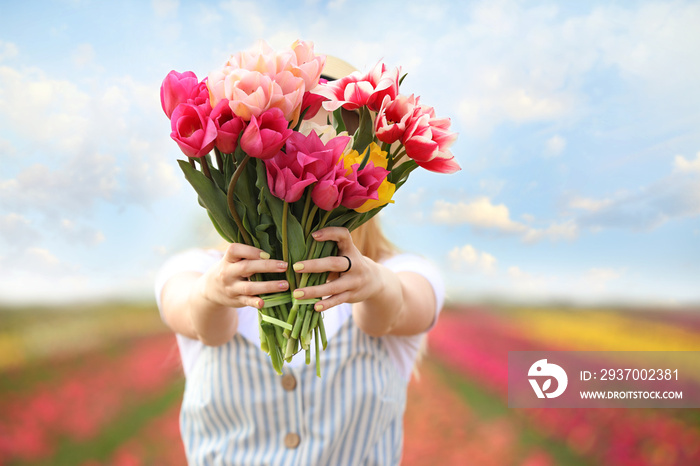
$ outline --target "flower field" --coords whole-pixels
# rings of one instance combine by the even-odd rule
[[[700,415],[698,410],[584,409],[508,409],[507,404],[507,351],[512,350],[700,350],[700,318],[692,312],[592,310],[464,307],[445,310],[430,337],[429,354],[420,367],[420,378],[411,382],[405,420],[404,465],[452,464],[501,465],[639,465],[662,466],[700,464]],[[59,312],[48,310],[2,311],[0,333],[0,465],[185,465],[178,429],[178,412],[184,383],[173,336],[163,327],[153,306],[108,306]]]

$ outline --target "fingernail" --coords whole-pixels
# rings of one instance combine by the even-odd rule
[[[314,306],[315,311],[319,311],[323,310],[323,305],[320,303],[316,303]]]
[[[258,309],[262,309],[264,305],[264,301],[263,299],[259,299],[257,305],[258,303]]]
[[[294,266],[293,267],[294,271],[300,271],[304,269],[304,264],[300,263],[296,263],[292,265]]]
[[[289,265],[285,262],[281,262],[279,263],[278,264],[278,268],[283,269],[281,270],[286,270],[288,266]]]
[[[281,289],[286,289],[288,286],[288,282],[284,281],[278,283],[278,287]]]
[[[293,297],[296,299],[302,298],[304,295],[304,291],[300,290],[295,290],[293,293]]]
[[[270,254],[264,251],[263,250],[260,254],[260,258],[264,260],[270,259]]]
[[[319,232],[313,232],[312,235],[312,237],[316,239],[320,237],[321,235],[321,233]]]

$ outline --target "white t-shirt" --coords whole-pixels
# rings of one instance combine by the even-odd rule
[[[189,271],[204,273],[222,258],[223,252],[216,250],[192,249],[174,256],[163,265],[156,276],[155,289],[157,303],[162,317],[161,292],[166,282],[176,274]],[[400,254],[382,262],[384,266],[395,272],[413,272],[423,276],[429,281],[434,291],[436,302],[436,316],[430,327],[434,326],[444,302],[445,289],[440,273],[430,262],[419,256],[411,254]],[[411,336],[398,336],[388,335],[381,337],[385,343],[390,356],[405,379],[409,379],[424,333]],[[250,307],[239,308],[238,333],[253,344],[260,348],[257,309]],[[350,304],[345,303],[323,312],[324,324],[329,345],[332,345],[332,338],[351,315],[352,309]],[[186,377],[189,374],[197,359],[203,346],[202,342],[177,334],[177,340]],[[289,364],[293,367],[305,364],[305,353],[299,352]]]

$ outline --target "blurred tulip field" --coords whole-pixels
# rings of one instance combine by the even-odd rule
[[[408,465],[621,465],[670,466],[700,464],[700,409],[513,409],[507,407],[507,355],[509,350],[631,350],[700,351],[700,312],[696,310],[637,310],[484,306],[453,306],[445,310],[430,336],[429,353],[419,366],[419,376],[411,381],[406,412],[403,464]],[[114,304],[63,309],[7,309],[0,311],[0,465],[185,465],[184,452],[179,438],[178,415],[184,381],[174,337],[165,329],[153,305]]]

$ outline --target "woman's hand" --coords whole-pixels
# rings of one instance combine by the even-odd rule
[[[273,293],[287,290],[289,286],[286,280],[258,282],[248,280],[252,275],[258,273],[277,273],[286,271],[287,265],[284,261],[270,260],[268,254],[259,249],[242,244],[232,243],[227,249],[221,260],[204,274],[193,272],[184,272],[171,277],[162,290],[161,301],[163,313],[166,321],[172,330],[190,338],[197,339],[210,346],[217,346],[230,341],[237,331],[238,319],[236,308],[245,306],[262,307],[264,301],[258,295],[268,293]]]
[[[429,282],[423,276],[413,272],[394,272],[387,268],[362,255],[353,243],[350,233],[346,228],[328,227],[315,232],[313,236],[316,241],[335,241],[338,245],[338,256],[298,262],[292,266],[296,272],[331,272],[327,283],[295,290],[294,295],[297,299],[323,298],[315,304],[316,311],[324,311],[343,302],[356,303],[352,310],[354,320],[360,329],[369,335],[378,337],[389,334],[398,335],[414,335],[425,331],[434,319],[436,313],[434,292]],[[349,258],[352,266],[347,271]]]
[[[294,291],[293,296],[298,299],[326,298],[316,303],[314,307],[316,311],[322,311],[345,302],[350,303],[357,303],[367,300],[381,291],[382,287],[378,277],[378,264],[361,254],[353,242],[350,233],[347,228],[337,227],[327,227],[311,234],[315,241],[335,241],[338,246],[338,254],[334,256],[297,262],[292,266],[296,272],[311,273],[317,273],[330,272],[328,280],[325,284],[301,288]]]
[[[270,260],[269,254],[255,247],[237,243],[232,243],[227,249],[222,259],[213,267],[208,270],[199,280],[192,297],[195,301],[199,300],[216,305],[233,308],[248,306],[259,308],[263,307],[263,299],[258,295],[285,291],[290,286],[286,280],[272,281],[249,281],[250,277],[258,273],[284,273],[287,268],[287,263],[279,260]]]

